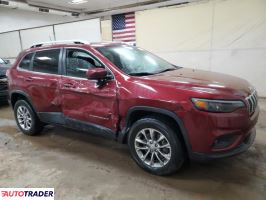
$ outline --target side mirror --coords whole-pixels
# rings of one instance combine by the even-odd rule
[[[92,68],[94,69],[89,69],[87,72],[87,77],[88,79],[97,80],[101,80],[106,78],[107,74],[107,73],[106,69],[102,68]]]

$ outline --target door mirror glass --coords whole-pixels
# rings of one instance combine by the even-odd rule
[[[107,70],[103,68],[91,68],[93,69],[89,69],[87,72],[87,78],[89,79],[96,80],[100,80],[106,78],[107,74]]]

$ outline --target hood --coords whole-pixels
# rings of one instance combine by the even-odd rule
[[[254,90],[246,80],[229,75],[214,72],[184,68],[180,68],[180,69],[150,76],[146,76],[145,79],[154,80],[159,82],[163,84],[167,84],[175,86],[189,87],[195,90],[199,90],[202,92],[206,91],[208,93],[221,93],[221,91],[233,94],[239,96],[245,97],[251,94],[251,92]]]

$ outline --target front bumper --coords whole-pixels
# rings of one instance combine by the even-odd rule
[[[247,138],[251,131],[255,126],[258,120],[259,114],[259,106],[257,106],[255,111],[251,116],[246,108],[239,109],[231,113],[212,113],[200,111],[193,109],[190,110],[185,113],[182,119],[186,132],[188,136],[189,146],[188,147],[189,155],[193,154],[216,155],[232,151],[238,147]]]
[[[190,156],[191,160],[198,161],[209,161],[217,159],[229,157],[240,154],[248,150],[249,148],[254,142],[256,135],[256,130],[254,127],[243,141],[242,143],[237,146],[237,147],[226,152],[217,153],[213,153],[209,154],[199,153],[193,152]]]

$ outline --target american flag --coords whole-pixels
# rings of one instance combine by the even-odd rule
[[[135,44],[136,40],[135,33],[135,14],[134,12],[130,12],[132,13],[128,13],[115,15],[112,16],[112,25],[113,37],[113,41],[127,42],[130,43]]]

